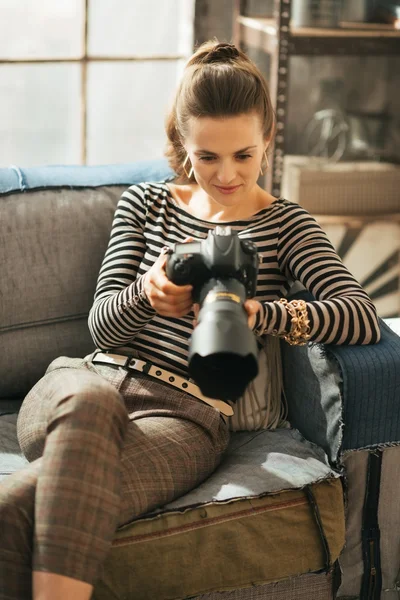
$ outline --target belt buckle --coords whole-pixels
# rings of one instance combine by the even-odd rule
[[[150,361],[143,361],[139,359],[136,357],[127,357],[127,360],[126,360],[123,368],[136,370],[145,374],[148,375],[150,370],[153,365]],[[136,367],[136,363],[144,363],[141,365]]]

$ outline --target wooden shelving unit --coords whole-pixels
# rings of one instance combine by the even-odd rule
[[[268,189],[275,197],[280,195],[283,165],[287,104],[290,56],[321,56],[400,55],[400,31],[389,25],[342,23],[336,29],[310,28],[291,28],[291,0],[274,0],[274,19],[246,16],[246,0],[236,0],[234,10],[234,44],[245,49],[250,46],[270,54],[271,66],[269,77],[270,90],[277,117],[277,130],[267,182]]]

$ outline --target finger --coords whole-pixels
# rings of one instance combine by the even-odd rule
[[[244,302],[244,307],[247,313],[248,319],[248,328],[253,329],[256,323],[256,315],[260,309],[261,306],[259,302],[254,300],[248,300]]]
[[[180,299],[178,299],[174,297],[173,300],[170,296],[167,300],[167,303],[173,308],[180,310],[184,308],[189,310],[190,312],[192,309],[192,299],[190,296]]]
[[[193,328],[195,328],[198,324],[198,317],[200,310],[200,304],[198,303],[194,303],[192,306],[192,311],[194,314],[194,318],[192,321]]]
[[[246,300],[244,304],[244,307],[249,315],[253,315],[257,313],[260,307],[260,305],[258,301],[250,300]]]
[[[157,310],[161,305],[164,309],[175,310],[181,310],[182,307],[191,309],[193,300],[192,299],[191,294],[187,294],[178,296],[177,295],[165,294],[158,290],[153,289],[153,292],[151,298],[151,303],[153,307]]]
[[[179,296],[187,298],[191,298],[191,294],[193,289],[193,286],[189,284],[185,285],[177,285],[171,282],[168,279],[165,281],[161,278],[154,281],[155,286],[160,296],[172,296],[178,298]]]
[[[165,294],[178,296],[184,294],[191,294],[193,287],[191,284],[177,285],[170,281],[167,276],[165,271],[165,267],[166,266],[162,265],[162,270],[158,271],[154,273],[153,283],[157,289]]]
[[[168,255],[164,249],[164,247],[155,262],[159,264],[162,268],[165,267],[168,257]]]
[[[165,307],[166,306],[170,307],[191,306],[193,302],[192,295],[190,290],[183,293],[181,288],[178,288],[180,294],[174,293],[166,293],[155,285],[153,281],[151,286],[146,293],[148,299],[152,307],[157,311],[158,311],[161,304]]]
[[[166,269],[167,255],[162,252],[155,261],[151,268],[150,268],[148,272],[151,276],[152,282],[154,285],[161,276],[161,281],[164,277],[168,281],[166,274]]]
[[[171,307],[179,307],[183,305],[188,305],[192,308],[193,301],[191,293],[181,293],[178,295],[169,293],[165,293],[159,289],[155,289],[153,294],[153,298],[156,302],[165,304]]]
[[[248,318],[248,328],[251,330],[253,330],[255,326],[256,320],[254,315],[252,315],[252,316]]]
[[[156,310],[160,315],[170,317],[181,317],[186,315],[190,313],[191,309],[191,303],[181,304],[178,306],[172,306],[168,303],[159,302],[156,307]]]

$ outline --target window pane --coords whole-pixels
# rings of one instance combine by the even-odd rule
[[[88,164],[127,162],[137,159],[162,158],[166,140],[164,126],[166,113],[171,103],[183,65],[183,61],[146,61],[129,63],[90,63],[88,69]]]
[[[45,164],[80,163],[81,120],[80,115],[80,89],[81,83],[80,66],[76,64],[57,64],[19,65],[0,65],[0,167],[15,164],[22,166],[32,166]]]
[[[1,0],[0,39],[0,57],[9,59],[22,58],[38,58],[77,57],[82,55],[83,47],[84,0]]]
[[[192,49],[193,41],[194,0],[137,0],[130,2],[123,0],[91,0],[89,4],[89,54],[104,56],[156,56],[168,54],[190,55]]]

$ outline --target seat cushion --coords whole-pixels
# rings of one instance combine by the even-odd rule
[[[25,466],[27,461],[20,451],[16,434],[16,428],[17,414],[10,414],[5,411],[0,417],[0,480]]]
[[[152,514],[145,515],[119,529],[95,590],[95,600],[131,598],[172,600],[186,598],[216,591],[225,591],[277,581],[326,568],[334,563],[343,548],[345,527],[342,485],[337,473],[331,470],[322,451],[302,438],[296,430],[287,429],[252,433],[235,433],[223,463],[211,477],[196,489]]]
[[[327,557],[305,490],[288,490],[283,492],[252,498],[242,498],[223,503],[212,502],[180,511],[168,511],[156,516],[140,519],[118,531],[110,553],[103,568],[101,579],[95,589],[95,600],[104,600],[129,598],[173,600],[214,591],[229,590],[278,581],[304,573],[315,572],[327,567]],[[337,478],[311,485],[311,490],[317,504],[330,556],[329,565],[337,559],[344,544],[344,514],[341,482]]]

